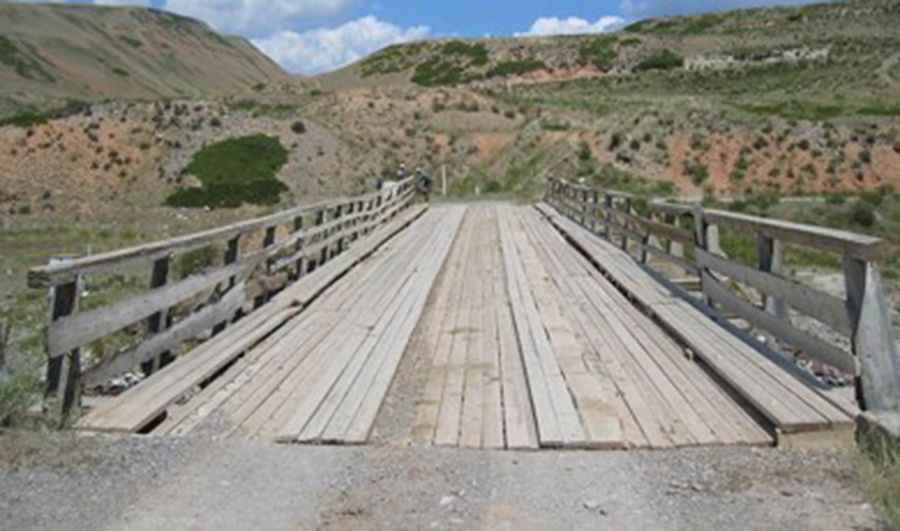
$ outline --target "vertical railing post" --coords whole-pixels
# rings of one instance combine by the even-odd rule
[[[294,246],[294,250],[298,257],[295,263],[293,276],[295,281],[302,277],[304,273],[304,257],[301,253],[303,249],[304,245],[305,236],[300,235],[297,240]],[[293,228],[295,234],[303,230],[304,224],[303,214],[302,214],[294,218]]]
[[[46,398],[52,400],[55,407],[59,407],[60,419],[62,426],[68,421],[74,409],[79,409],[81,402],[81,358],[79,349],[75,349],[62,355],[48,359]],[[78,311],[79,296],[81,288],[81,276],[77,276],[69,282],[52,287],[50,291],[50,301],[51,323],[72,315]],[[60,261],[51,259],[51,264]]]
[[[626,197],[625,201],[624,210],[626,214],[624,221],[621,226],[623,227],[622,236],[621,248],[628,254],[628,235],[627,230],[629,230],[628,216],[630,216],[631,206],[631,199]]]
[[[599,192],[596,190],[591,190],[591,224],[590,229],[592,233],[596,233],[597,227],[598,212]]]
[[[224,268],[238,262],[240,249],[240,234],[227,241],[224,257]],[[213,329],[213,335],[221,333],[227,326],[231,319],[227,320],[217,324]],[[227,291],[235,287],[237,277],[233,276],[228,279],[228,285],[226,291]]]
[[[156,289],[165,286],[168,282],[170,267],[170,256],[167,255],[154,261],[150,281],[150,289]],[[147,321],[147,330],[149,334],[156,334],[161,332],[168,328],[170,324],[169,309],[165,309],[150,316]],[[170,352],[166,351],[155,357],[142,363],[142,370],[147,377],[172,362],[174,359]]]
[[[605,191],[604,196],[604,216],[605,224],[604,235],[607,240],[612,241],[612,226],[613,215],[612,211],[613,207],[613,198],[611,194]]]
[[[707,239],[709,226],[706,220],[702,206],[696,205],[693,210],[694,226],[694,241],[696,249],[708,251],[708,243]],[[695,253],[695,259],[701,279],[701,283],[703,287],[703,297],[705,304],[710,305],[711,300],[708,294],[708,289],[706,283],[706,275],[708,274],[705,269],[701,264],[699,260],[699,253]]]
[[[323,246],[320,255],[318,262],[317,267],[325,263],[329,258],[329,251],[328,246]],[[320,213],[321,225],[328,221],[329,217],[329,208],[324,208]],[[326,241],[330,236],[331,232],[330,230],[323,232],[320,236],[321,241]]]
[[[886,412],[895,415],[900,414],[900,361],[881,275],[876,263],[846,256],[843,260],[847,297],[847,308],[853,330],[852,341],[852,350],[857,358],[859,373],[856,389],[858,400],[862,409],[877,412]]]

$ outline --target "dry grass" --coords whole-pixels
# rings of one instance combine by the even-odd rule
[[[878,508],[884,519],[886,529],[900,530],[900,441],[892,440],[880,433],[872,431],[862,435],[860,442],[860,452],[857,468],[860,485],[868,498]]]

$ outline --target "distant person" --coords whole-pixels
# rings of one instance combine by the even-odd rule
[[[423,196],[426,202],[430,202],[430,197],[433,185],[433,181],[431,177],[424,172],[421,168],[416,168],[416,185],[419,191]]]

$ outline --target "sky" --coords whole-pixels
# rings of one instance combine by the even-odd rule
[[[810,3],[814,0],[434,0],[80,0],[50,0],[56,2],[151,6],[202,20],[220,32],[244,36],[292,73],[315,74],[340,68],[388,45],[422,39],[455,36],[465,37],[546,35],[580,33],[599,33],[617,29],[631,21],[649,17],[769,5],[792,5]],[[34,0],[5,0],[37,4]]]

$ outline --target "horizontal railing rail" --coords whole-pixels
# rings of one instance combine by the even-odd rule
[[[767,333],[776,344],[793,347],[810,358],[860,378],[858,394],[865,408],[895,412],[900,404],[900,365],[878,264],[888,253],[887,243],[875,237],[821,227],[758,217],[658,199],[648,200],[631,194],[602,190],[551,178],[545,200],[566,216],[615,243],[643,264],[648,265],[651,257],[672,264],[687,274],[688,278],[670,279],[670,284],[687,297],[691,293],[678,287],[692,284],[701,290],[703,304],[722,314],[738,318]],[[838,255],[842,264],[846,296],[842,298],[799,282],[783,268],[786,246],[806,248]],[[749,265],[726,256],[719,244],[720,230],[731,230],[756,239],[756,264]],[[802,315],[825,325],[835,333],[846,338],[849,350],[794,324],[794,314]]]
[[[47,396],[58,399],[65,415],[79,402],[83,385],[96,386],[139,366],[149,375],[174,359],[170,353],[186,342],[204,335],[220,333],[229,323],[267,302],[275,293],[348,248],[352,242],[365,236],[409,205],[415,194],[413,178],[386,185],[381,191],[291,208],[274,214],[205,231],[100,254],[59,261],[31,269],[28,276],[29,287],[49,290],[51,303],[46,345],[48,357]],[[94,275],[144,272],[149,267],[149,284],[145,292],[80,312],[84,281]],[[133,336],[135,326],[143,331],[129,347],[120,349],[89,367],[82,367],[81,348],[128,329]],[[215,266],[207,264],[177,281],[169,274],[174,260],[201,248],[217,249],[224,254]]]

